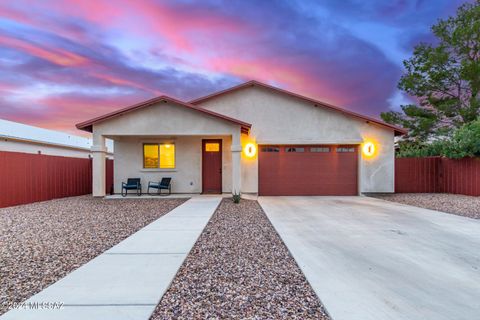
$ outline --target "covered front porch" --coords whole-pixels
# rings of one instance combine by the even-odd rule
[[[93,133],[93,179],[92,192],[94,197],[104,197],[107,193],[105,186],[105,167],[106,147],[105,142],[107,138],[114,141],[114,194],[120,194],[122,190],[122,182],[127,182],[127,178],[140,178],[142,193],[147,193],[149,181],[158,182],[165,177],[172,178],[171,191],[176,194],[223,193],[236,193],[241,191],[241,165],[242,137],[249,134],[250,124],[164,96],[156,98],[79,124],[76,127]]]
[[[176,194],[214,194],[239,192],[241,187],[240,174],[241,149],[240,140],[236,145],[232,143],[234,138],[240,139],[240,135],[190,135],[126,136],[108,136],[103,137],[114,140],[115,147],[114,176],[114,195],[122,193],[122,183],[131,178],[140,178],[142,194],[157,193],[156,189],[147,190],[149,182],[157,183],[164,178],[171,178],[171,193]],[[104,196],[108,191],[101,187],[105,185],[102,179],[102,162],[103,152],[95,152],[93,160],[94,171],[98,170],[93,177],[94,189],[93,196]],[[96,191],[95,186],[99,187]]]

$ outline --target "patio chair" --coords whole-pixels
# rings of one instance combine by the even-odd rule
[[[128,194],[128,190],[136,190],[136,194],[139,196],[141,196],[142,192],[141,183],[141,179],[139,178],[128,178],[127,181],[127,183],[122,182],[122,196],[124,197]],[[125,189],[125,194],[124,192]]]
[[[157,195],[164,196],[170,195],[171,193],[171,182],[172,178],[168,177],[169,178],[162,178],[160,182],[149,182],[147,192],[149,195],[153,195],[154,194],[150,194],[150,188],[158,189],[157,190]],[[168,190],[168,193],[162,193],[161,190]]]

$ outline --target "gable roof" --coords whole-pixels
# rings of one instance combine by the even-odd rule
[[[310,103],[313,103],[315,107],[322,107],[343,113],[344,114],[361,119],[369,123],[374,123],[394,130],[395,135],[402,135],[407,133],[406,129],[387,123],[372,117],[367,116],[354,112],[345,109],[340,107],[336,106],[311,98],[298,94],[292,92],[287,90],[272,86],[255,80],[251,80],[242,84],[220,91],[189,101],[189,103],[195,105],[217,97],[223,95],[245,88],[257,86],[297,98]]]
[[[251,127],[251,124],[214,112],[179,100],[170,97],[165,95],[157,97],[137,104],[132,105],[98,117],[76,124],[77,128],[88,132],[92,132],[93,126],[95,124],[133,111],[159,103],[164,102],[164,103],[168,102],[182,106],[217,118],[226,121],[236,124],[241,126],[242,133],[248,133]]]

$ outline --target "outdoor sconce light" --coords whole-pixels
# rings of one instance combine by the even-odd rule
[[[371,142],[367,142],[363,145],[363,149],[362,149],[365,156],[370,157],[374,155],[375,151],[375,145]]]
[[[244,148],[244,152],[246,156],[250,158],[255,156],[256,152],[256,148],[255,144],[251,143],[247,143]]]

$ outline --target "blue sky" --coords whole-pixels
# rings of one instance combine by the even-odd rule
[[[74,123],[162,94],[188,100],[253,79],[265,82],[374,117],[391,108],[396,109],[409,99],[395,88],[402,72],[402,61],[410,56],[414,46],[420,42],[434,42],[429,29],[438,19],[451,16],[464,1],[449,0],[337,1],[125,1],[18,1],[0,2],[0,118],[76,133]]]

